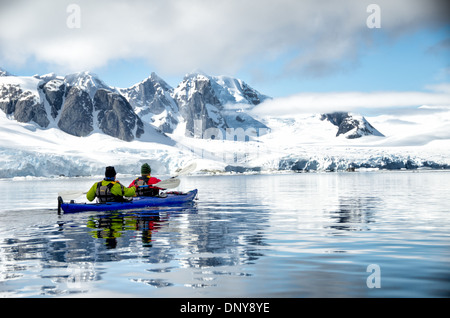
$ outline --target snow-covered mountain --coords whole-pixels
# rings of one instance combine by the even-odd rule
[[[339,128],[335,136],[345,135],[346,138],[350,139],[359,138],[365,136],[370,136],[370,135],[383,137],[385,136],[372,126],[363,116],[355,114],[351,114],[347,112],[333,112],[335,113],[322,114],[321,120],[327,120]]]
[[[173,88],[153,72],[149,78],[128,88],[118,88],[109,86],[91,72],[79,72],[62,77],[55,74],[37,75],[30,77],[16,77],[2,70],[2,76],[0,82],[0,107],[10,118],[23,123],[31,122],[42,128],[57,127],[67,133],[77,136],[86,136],[98,130],[108,135],[127,141],[139,138],[145,133],[144,123],[164,133],[172,133],[176,131],[183,135],[194,136],[195,128],[203,132],[210,128],[224,130],[229,128],[266,127],[244,112],[241,107],[233,107],[237,105],[255,106],[268,98],[253,89],[241,80],[225,77],[213,77],[198,73],[188,74],[177,88]]]
[[[82,72],[61,77],[51,74],[29,77],[4,76],[0,77],[0,107],[8,117],[23,123],[34,123],[40,128],[56,127],[71,135],[84,137],[98,130],[106,134],[123,140],[130,141],[143,135],[144,131],[143,123],[126,99],[120,94],[106,85],[93,74],[86,72]]]
[[[223,76],[211,76],[201,73],[188,74],[175,89],[155,74],[129,88],[110,87],[93,73],[83,72],[60,76],[53,74],[18,77],[0,69],[0,178],[22,176],[87,175],[102,174],[106,165],[114,165],[123,173],[135,173],[142,162],[148,161],[157,174],[172,172],[189,161],[196,160],[200,171],[277,171],[282,170],[319,171],[369,168],[382,169],[450,168],[450,129],[450,108],[439,109],[417,108],[413,115],[386,115],[367,118],[359,114],[343,112],[289,116],[259,116],[253,107],[271,98],[256,91],[241,80]]]
[[[221,130],[223,134],[227,128],[241,128],[245,129],[251,126],[256,129],[263,128],[267,128],[264,124],[245,113],[244,108],[251,108],[269,98],[253,89],[244,82],[240,80],[224,76],[216,77],[210,76],[200,73],[195,73],[187,75],[174,91],[173,96],[178,105],[181,116],[184,123],[183,129],[186,136],[197,137],[209,129],[217,129]]]
[[[60,77],[53,73],[40,76],[26,77],[15,77],[3,70],[0,82],[0,108],[11,118],[24,123],[32,122],[43,128],[56,126],[65,132],[77,136],[86,136],[98,130],[108,135],[127,141],[139,138],[145,133],[144,123],[163,133],[176,134],[200,138],[212,135],[225,135],[228,129],[253,129],[257,132],[263,134],[270,130],[269,126],[247,114],[248,110],[270,98],[260,93],[241,80],[224,76],[209,76],[203,73],[193,73],[186,75],[182,82],[174,89],[154,73],[146,79],[128,88],[118,88],[109,86],[91,72],[80,72]],[[339,127],[337,135],[345,133],[348,138],[356,138],[366,135],[382,135],[361,116],[338,113],[322,115],[322,120],[326,119]]]
[[[11,74],[5,70],[0,67],[0,76],[10,76],[13,74]]]
[[[143,121],[151,124],[163,132],[172,133],[179,123],[178,106],[172,96],[173,92],[173,88],[153,72],[151,76],[141,82],[136,84],[129,88],[119,88],[118,91],[129,101],[135,112]]]
[[[137,114],[145,121],[153,125],[165,133],[177,133],[191,137],[196,135],[195,128],[201,131],[211,128],[222,129],[244,127],[248,126],[257,127],[264,127],[264,125],[245,113],[239,105],[247,107],[257,105],[269,98],[249,86],[241,80],[223,76],[209,76],[203,73],[195,73],[187,74],[182,81],[175,89],[154,73],[150,77],[139,83],[129,88],[119,88],[118,91],[127,98]],[[200,127],[195,127],[196,122]]]

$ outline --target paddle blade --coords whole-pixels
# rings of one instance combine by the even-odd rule
[[[180,183],[180,179],[172,178],[173,179],[164,180],[157,183],[152,186],[155,186],[160,188],[169,189],[178,187]]]
[[[196,162],[194,162],[190,164],[182,169],[178,172],[176,173],[174,177],[187,174],[192,172],[196,169],[197,165]]]
[[[73,200],[85,194],[85,192],[77,191],[67,191],[63,192],[59,192],[58,194],[64,201]]]

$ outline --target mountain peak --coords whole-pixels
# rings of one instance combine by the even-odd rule
[[[103,88],[103,89],[114,90],[114,89],[110,87],[101,80],[98,75],[89,71],[81,71],[83,72],[78,72],[66,75],[64,78],[65,82],[70,86],[76,86],[83,90],[87,92],[91,98],[93,98],[97,90]]]
[[[248,85],[243,80],[224,75],[212,76],[200,71],[196,71],[186,74],[182,82],[175,91],[178,92],[185,91],[185,93],[189,95],[191,90],[196,88],[196,83],[205,82],[209,82],[212,88],[222,105],[232,103],[236,103],[252,105],[256,105],[271,97],[262,94]]]
[[[155,72],[151,72],[151,75],[148,77],[154,80],[160,81],[161,79],[162,81],[162,78],[158,76]]]
[[[197,80],[210,80],[210,76],[205,73],[201,71],[197,71],[189,73],[188,73],[184,76],[183,81],[183,82]]]
[[[100,79],[98,75],[90,71],[80,71],[82,72],[77,72],[69,74],[65,76],[66,81],[70,82],[73,81],[79,81],[77,82],[84,81],[89,81],[100,82],[104,84],[102,80]]]
[[[359,137],[370,135],[382,137],[385,136],[372,126],[363,116],[356,114],[345,112],[333,112],[335,113],[322,114],[320,120],[327,120],[334,125],[338,127],[338,132],[337,130],[336,137],[342,135],[346,137],[344,138],[350,139],[361,138]]]
[[[13,75],[1,67],[0,68],[0,76],[11,76]]]
[[[163,90],[168,91],[170,91],[174,89],[163,79],[154,72],[152,72],[150,76],[143,81],[134,85],[133,87],[138,86],[142,84],[149,83],[151,83],[152,86],[160,86]]]

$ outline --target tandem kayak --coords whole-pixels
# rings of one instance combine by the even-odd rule
[[[167,196],[145,197],[134,197],[132,200],[124,202],[91,203],[76,203],[72,202],[68,203],[63,201],[61,197],[58,197],[58,215],[62,212],[67,213],[75,213],[89,211],[108,211],[127,210],[161,206],[166,206],[179,205],[191,202],[196,198],[197,193],[197,189],[186,192],[168,192]]]

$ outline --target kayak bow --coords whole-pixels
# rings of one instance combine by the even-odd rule
[[[58,198],[58,215],[63,211],[66,213],[73,213],[89,211],[110,211],[125,210],[146,208],[151,207],[164,206],[179,205],[193,201],[196,197],[197,193],[197,189],[185,193],[181,192],[168,192],[167,196],[141,197],[134,197],[132,200],[124,202],[89,203],[84,203],[64,202],[60,195]]]

